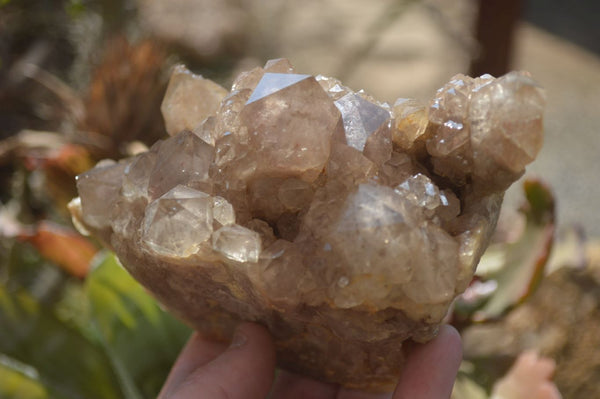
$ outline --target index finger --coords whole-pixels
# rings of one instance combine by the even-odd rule
[[[460,335],[453,327],[446,325],[441,327],[439,335],[431,341],[415,348],[411,353],[408,358],[393,397],[395,399],[449,399],[462,358],[462,347]]]

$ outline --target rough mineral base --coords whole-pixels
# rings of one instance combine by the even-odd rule
[[[101,239],[115,251],[128,271],[168,308],[192,326],[215,339],[227,340],[242,319],[267,325],[275,340],[279,367],[356,389],[389,390],[403,368],[403,341],[425,342],[434,336],[453,299],[465,290],[494,228],[505,189],[523,174],[525,165],[533,161],[542,145],[543,92],[527,73],[513,72],[496,79],[487,75],[475,79],[459,74],[437,92],[427,106],[403,97],[391,105],[377,101],[362,91],[354,92],[333,78],[297,74],[287,60],[279,59],[238,76],[230,92],[180,66],[175,68],[161,108],[170,137],[155,144],[148,152],[118,162],[104,161],[77,178],[79,196],[70,206],[76,225]]]

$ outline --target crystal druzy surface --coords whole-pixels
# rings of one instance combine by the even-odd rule
[[[494,228],[504,191],[536,156],[542,144],[543,93],[527,73],[512,72],[500,78],[456,76],[425,106],[411,99],[399,99],[392,106],[377,101],[362,91],[354,92],[333,78],[297,74],[287,60],[275,60],[239,76],[229,92],[180,66],[175,69],[162,106],[169,137],[138,156],[118,162],[104,161],[77,178],[80,197],[70,205],[76,223],[100,238],[117,253],[124,266],[168,308],[197,329],[218,339],[228,339],[239,320],[256,321],[268,327],[276,341],[279,366],[356,389],[386,389],[395,380],[403,365],[403,341],[426,341],[434,336],[453,299],[465,289]]]

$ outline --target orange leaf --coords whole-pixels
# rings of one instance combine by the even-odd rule
[[[71,176],[75,176],[91,168],[94,163],[88,151],[82,146],[74,144],[66,144],[60,148],[60,150],[47,159],[45,167],[48,168],[57,169]]]
[[[97,248],[89,241],[72,230],[51,222],[46,221],[39,224],[36,231],[30,234],[23,234],[18,237],[34,245],[43,257],[51,261],[73,276],[84,278],[88,273],[91,260],[97,252]]]

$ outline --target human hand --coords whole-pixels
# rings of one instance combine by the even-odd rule
[[[416,346],[410,353],[404,370],[393,394],[376,394],[360,392],[342,388],[336,385],[320,382],[288,372],[280,372],[275,381],[275,349],[268,331],[262,326],[251,323],[244,323],[238,327],[230,346],[210,341],[195,333],[182,351],[157,399],[194,399],[198,398],[223,399],[256,399],[268,397],[274,399],[308,398],[367,399],[375,398],[412,399],[449,399],[462,356],[461,342],[458,333],[451,326],[443,326],[438,336],[426,344]]]

